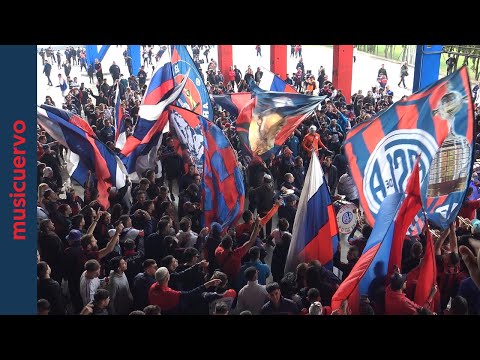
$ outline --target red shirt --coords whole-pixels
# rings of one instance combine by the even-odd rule
[[[469,200],[464,203],[464,204],[462,208],[459,213],[459,216],[472,220],[476,218],[476,209],[480,208],[480,200]]]
[[[150,287],[148,296],[150,305],[158,305],[161,309],[166,311],[171,310],[177,307],[180,301],[181,291],[174,290],[169,287],[165,285],[161,285],[157,282]]]
[[[235,279],[239,272],[241,267],[241,260],[245,255],[250,247],[248,246],[249,242],[248,242],[232,251],[231,250],[225,251],[224,247],[218,246],[215,251],[215,258],[221,269],[229,278],[232,282]]]
[[[253,226],[253,222],[252,224],[248,223],[243,223],[236,226],[236,233],[239,235],[246,233],[251,234]]]
[[[385,302],[385,315],[417,315],[417,309],[421,307],[421,306],[408,299],[405,294],[391,289],[389,284],[386,289]]]

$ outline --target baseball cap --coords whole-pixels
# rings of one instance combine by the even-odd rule
[[[217,234],[217,235],[221,234],[222,230],[222,228],[220,224],[216,222],[213,222],[211,225],[212,233],[213,235]]]
[[[476,234],[480,234],[480,220],[476,219],[475,219],[471,221],[472,227],[472,233]]]
[[[69,235],[66,236],[66,240],[71,244],[75,242],[80,241],[80,239],[82,236],[83,235],[82,232],[76,229],[72,229],[71,231],[70,229]]]
[[[290,202],[297,201],[299,199],[297,195],[293,194],[288,195],[285,199],[287,201],[285,202]]]
[[[110,238],[114,236],[116,232],[116,229],[111,229],[109,230],[108,231],[108,235]]]
[[[312,125],[309,127],[309,131],[316,131],[317,129],[318,128],[314,125]]]
[[[391,277],[391,288],[394,290],[400,290],[405,282],[406,280],[407,275],[405,274],[400,274],[395,272]]]
[[[264,174],[264,181],[267,182],[271,182],[272,180],[272,179],[271,175],[267,174]]]

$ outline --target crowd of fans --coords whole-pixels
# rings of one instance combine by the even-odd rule
[[[327,183],[333,200],[344,199],[359,206],[359,195],[352,178],[342,144],[349,129],[357,124],[368,120],[392,104],[392,92],[387,85],[356,92],[348,104],[341,90],[334,88],[321,67],[316,78],[308,72],[304,76],[301,47],[293,46],[292,55],[299,58],[298,72],[285,80],[303,93],[328,96],[321,106],[292,133],[278,155],[266,160],[240,164],[247,189],[248,207],[243,213],[241,221],[222,233],[220,224],[212,223],[210,227],[201,227],[200,176],[185,148],[181,147],[172,127],[157,155],[162,162],[163,174],[157,174],[157,168],[146,171],[138,184],[132,184],[128,179],[123,189],[109,188],[109,209],[99,205],[95,174],[90,174],[81,197],[77,194],[78,186],[71,186],[65,171],[67,151],[42,129],[38,128],[37,158],[38,196],[37,212],[38,228],[38,314],[144,315],[175,314],[251,315],[262,314],[301,314],[322,315],[350,313],[347,302],[333,312],[330,306],[333,294],[361,256],[372,229],[360,221],[350,235],[346,262],[341,261],[341,246],[334,257],[334,265],[342,271],[339,277],[317,261],[299,264],[294,272],[284,272],[297,205],[312,152],[319,154]],[[438,275],[438,288],[433,288],[428,304],[416,304],[412,301],[420,263],[425,249],[425,234],[406,239],[403,250],[402,275],[395,273],[391,279],[377,279],[361,301],[361,314],[480,314],[480,280],[474,257],[480,242],[480,220],[475,220],[480,201],[466,199],[460,215],[472,221],[436,234],[435,246]],[[137,75],[126,78],[114,62],[108,69],[115,83],[111,84],[103,77],[100,62],[96,61],[92,75],[96,76],[97,96],[76,78],[67,78],[68,92],[60,106],[84,118],[104,143],[115,151],[114,96],[119,87],[129,135],[137,122],[140,103],[147,87],[144,66],[152,65],[153,46],[144,46],[145,62]],[[210,95],[249,90],[249,78],[258,83],[262,75],[260,67],[254,72],[249,66],[243,74],[234,64],[226,80],[217,69],[217,64],[211,59],[204,79]],[[215,105],[215,122],[225,133],[235,150],[242,154],[233,116]],[[68,47],[65,53],[67,66],[84,66],[84,50]],[[211,46],[193,46],[193,58],[201,70],[201,52],[207,61]],[[49,58],[61,63],[61,56],[48,49],[39,53],[45,67]],[[338,125],[341,114],[349,120],[345,129]],[[48,95],[44,104],[56,105]],[[480,121],[480,113],[476,110],[476,121]],[[275,212],[279,219],[273,227]],[[134,200],[128,202],[128,191]]]

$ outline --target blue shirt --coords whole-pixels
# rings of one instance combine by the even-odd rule
[[[258,283],[261,285],[266,285],[266,280],[270,275],[271,273],[270,268],[268,265],[264,264],[259,260],[255,260],[257,261],[251,261],[246,263],[241,267],[239,275],[240,277],[240,288],[243,288],[247,283],[244,273],[247,268],[252,266],[256,268],[258,271]]]
[[[298,137],[294,135],[293,137],[287,139],[287,140],[285,143],[289,148],[292,152],[292,155],[294,159],[297,155],[298,157],[299,147],[300,145]]]

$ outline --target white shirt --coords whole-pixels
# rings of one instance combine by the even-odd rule
[[[192,230],[185,232],[181,230],[176,234],[176,238],[180,247],[185,248],[189,247],[193,247],[196,243],[198,236],[195,232],[191,231]]]
[[[251,311],[254,316],[260,314],[261,309],[264,304],[268,301],[268,294],[265,286],[258,284],[258,281],[248,281],[247,285],[246,285],[239,291],[237,303],[237,313],[247,310]]]
[[[80,281],[80,292],[84,306],[94,300],[94,296],[97,290],[100,286],[101,284],[101,280],[97,277],[93,279],[90,279],[86,277],[86,271],[84,271],[81,276]]]

